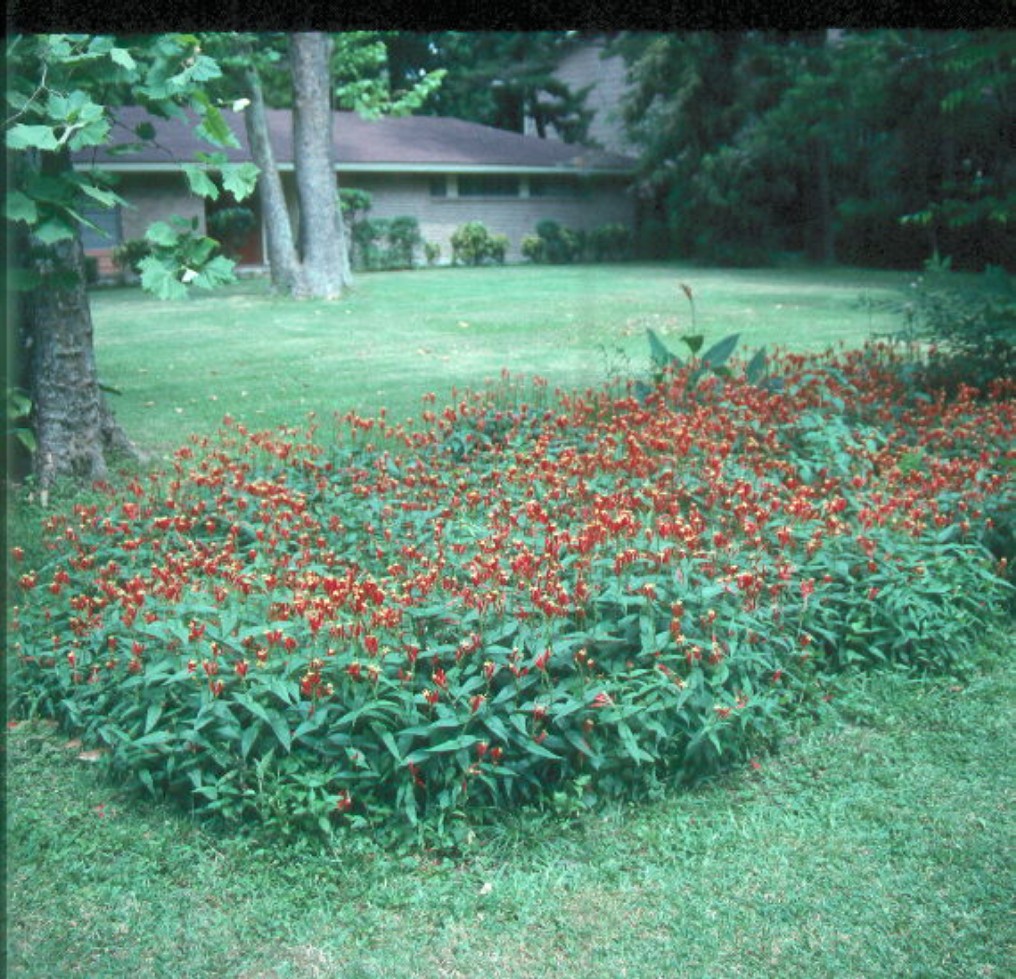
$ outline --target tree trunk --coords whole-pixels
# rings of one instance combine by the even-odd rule
[[[306,295],[318,298],[338,298],[351,280],[344,234],[337,201],[338,189],[332,155],[332,120],[329,59],[330,41],[325,34],[315,33],[294,33],[290,40],[290,54],[294,91],[293,131],[294,145],[294,160],[300,215],[299,237]]]
[[[99,480],[107,478],[107,452],[122,451],[138,458],[136,451],[105,404],[98,383],[93,344],[93,328],[85,282],[83,249],[78,234],[73,239],[46,246],[33,242],[31,265],[40,278],[39,285],[23,297],[22,310],[22,333],[28,378],[27,383],[33,406],[37,447],[34,468],[41,490],[48,490],[59,476]]]
[[[304,294],[303,274],[295,248],[290,218],[279,173],[269,138],[263,94],[258,70],[251,63],[245,72],[251,103],[243,115],[254,162],[261,172],[257,183],[265,222],[271,280],[274,291],[288,295]]]
[[[833,264],[835,260],[835,230],[834,232],[829,148],[825,137],[819,136],[814,141],[817,178],[818,210],[819,208],[821,260],[826,264]]]

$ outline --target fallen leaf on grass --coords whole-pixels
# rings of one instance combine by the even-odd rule
[[[101,760],[103,756],[108,753],[108,749],[99,748],[82,752],[77,756],[79,760],[93,763]]]
[[[71,739],[63,746],[65,750],[74,750],[82,748],[82,743],[80,739]]]

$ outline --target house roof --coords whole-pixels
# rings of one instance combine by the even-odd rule
[[[335,112],[333,128],[334,161],[339,170],[458,170],[510,171],[574,170],[628,174],[638,162],[629,157],[549,139],[543,139],[450,118],[421,116],[387,117],[369,121],[352,112]],[[196,153],[217,149],[195,135],[192,121],[156,119],[137,106],[119,110],[109,145],[76,155],[76,161],[120,169],[175,167],[194,159]],[[266,110],[269,135],[280,170],[293,166],[291,110]],[[251,159],[243,116],[228,110],[223,114],[241,147],[224,149],[232,162]],[[116,147],[135,142],[134,127],[145,121],[156,127],[155,139],[134,152],[117,151]]]

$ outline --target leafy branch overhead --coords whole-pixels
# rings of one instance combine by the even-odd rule
[[[5,196],[6,220],[26,226],[33,239],[46,246],[74,239],[82,225],[99,230],[83,213],[89,208],[132,207],[115,190],[115,176],[96,168],[74,168],[69,155],[108,144],[112,136],[117,108],[129,93],[155,117],[191,117],[199,135],[215,147],[238,145],[222,113],[202,86],[222,75],[215,60],[202,53],[196,36],[184,34],[160,35],[144,41],[134,38],[121,47],[113,37],[57,35],[19,36],[9,41],[7,53],[12,69],[7,95],[8,115],[4,124],[6,149],[14,154],[13,178]],[[221,187],[241,201],[255,190],[258,171],[252,163],[230,163],[224,153],[210,153],[181,165],[193,193],[216,200]],[[194,265],[213,262],[211,251],[193,249],[182,237],[171,244],[163,233],[161,251],[153,258],[162,268],[144,283],[159,282],[158,295],[168,295],[164,284],[171,280],[183,287],[189,282],[222,281],[226,266],[222,260],[205,273]],[[141,123],[132,134],[138,143],[152,139],[156,133],[150,123]]]

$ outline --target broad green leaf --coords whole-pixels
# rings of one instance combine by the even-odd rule
[[[128,70],[134,70],[137,66],[137,64],[127,49],[113,47],[109,53],[111,58],[115,63]]]
[[[28,125],[19,123],[12,127],[6,134],[6,144],[10,149],[21,150],[28,149],[57,150],[60,145],[53,127],[37,125]]]
[[[6,194],[5,211],[7,219],[13,221],[24,221],[28,223],[34,223],[38,218],[38,210],[34,201],[26,195],[19,191],[11,191]]]
[[[111,208],[119,204],[123,206],[128,203],[114,192],[86,182],[81,184],[81,191],[107,208]]]
[[[260,171],[256,165],[249,162],[224,165],[221,170],[221,176],[224,189],[238,201],[244,200],[254,192],[257,186],[257,181]]]
[[[145,235],[146,239],[156,245],[172,248],[177,245],[179,238],[179,234],[168,223],[161,221],[157,221],[150,226]]]
[[[732,334],[725,337],[708,349],[702,357],[702,362],[715,369],[723,365],[731,356],[739,341],[739,334]]]
[[[58,217],[53,217],[35,227],[32,232],[34,236],[47,245],[74,238],[76,231],[75,226],[69,222]]]
[[[182,168],[188,181],[191,191],[199,196],[217,200],[219,196],[219,189],[211,179],[203,167],[193,164],[185,164]]]
[[[175,269],[168,266],[154,256],[148,256],[139,263],[142,287],[163,300],[184,298],[187,294],[187,289],[175,276]]]
[[[655,364],[660,367],[665,367],[671,364],[681,366],[681,360],[667,348],[651,328],[647,328],[648,339],[650,346],[652,359]]]
[[[693,357],[697,354],[703,345],[705,338],[703,334],[694,334],[692,335],[682,336],[680,339],[688,348]]]
[[[765,377],[767,370],[767,362],[766,347],[761,347],[754,355],[746,367],[746,379],[749,383],[754,385],[759,383]]]

